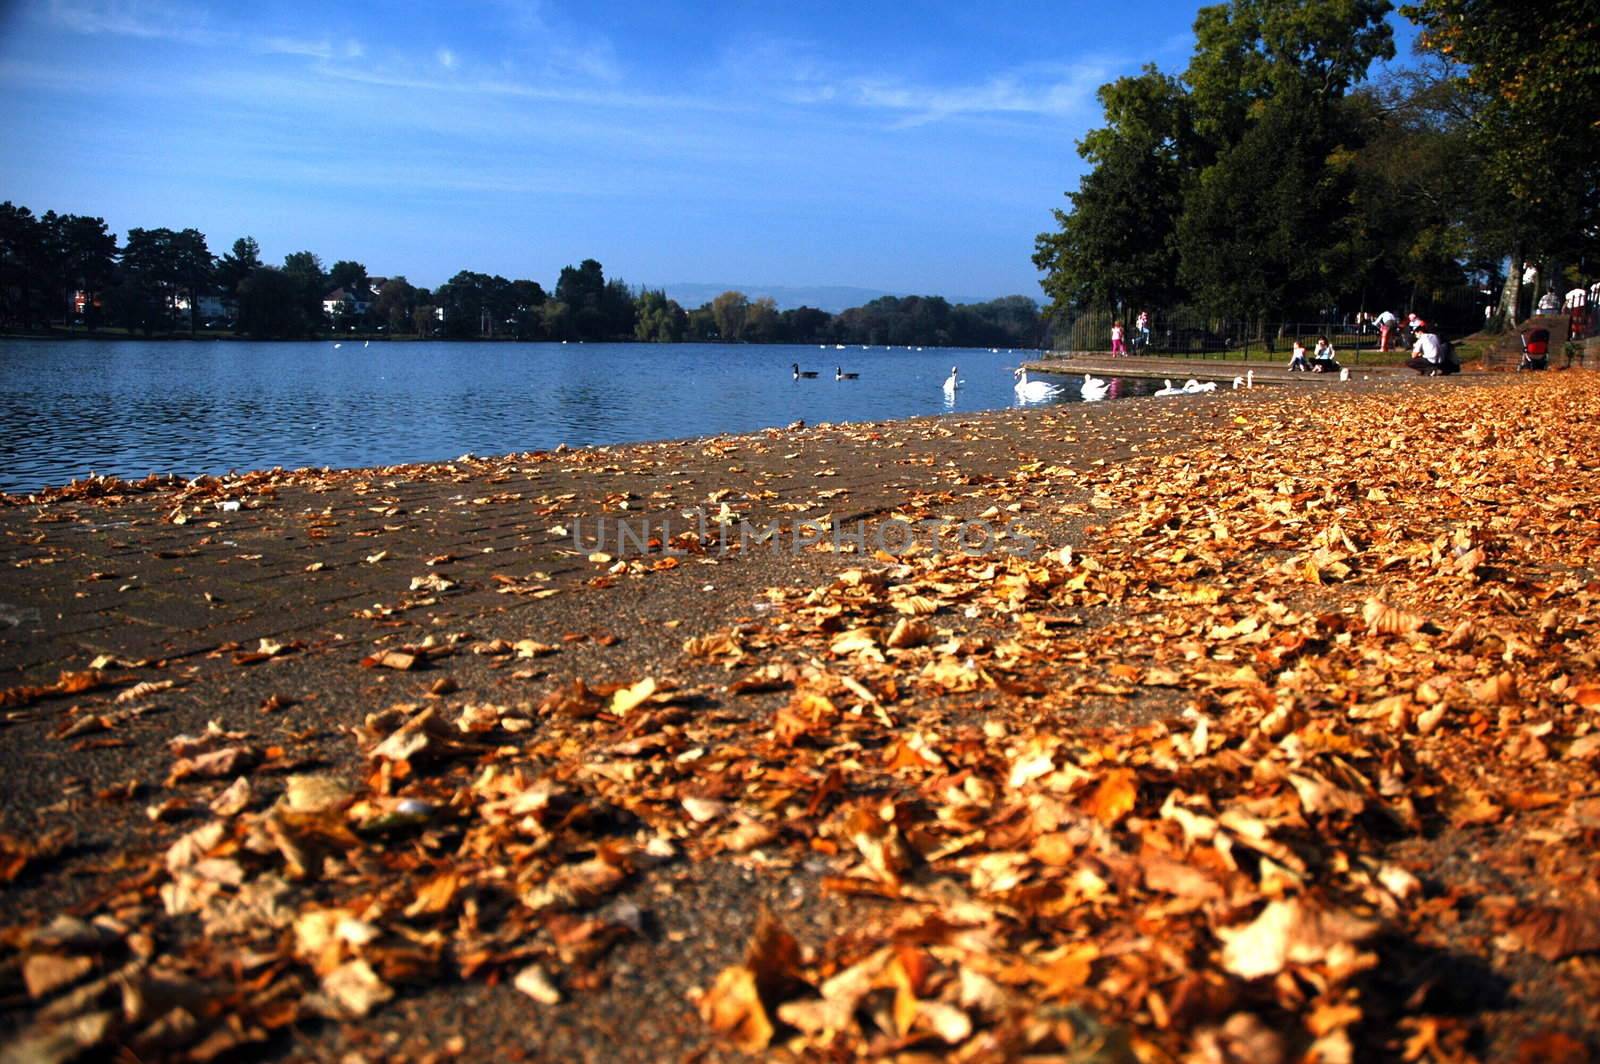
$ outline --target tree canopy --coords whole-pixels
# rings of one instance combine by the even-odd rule
[[[1503,261],[1526,254],[1594,268],[1600,117],[1600,41],[1589,4],[1565,0],[1536,11],[1489,0],[1421,0],[1402,9],[1422,27],[1421,45],[1440,57],[1369,82],[1372,63],[1394,56],[1389,0],[1233,0],[1201,8],[1194,23],[1195,49],[1181,77],[1153,67],[1100,88],[1105,122],[1077,144],[1089,169],[1056,216],[1056,229],[1038,235],[1034,258],[1054,315],[1092,307],[1191,306],[1217,315],[1290,317],[1337,305],[1355,309],[1404,308],[1475,281],[1498,283]]]

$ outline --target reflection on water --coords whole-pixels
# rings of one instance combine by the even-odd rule
[[[751,431],[801,420],[814,424],[993,409],[1014,405],[1012,369],[1031,352],[852,349],[839,353],[801,346],[378,343],[334,349],[331,343],[0,341],[0,490],[26,491],[93,472],[126,476],[173,472],[184,476],[276,466],[370,466],[549,448]],[[964,385],[949,405],[941,388],[954,360]],[[1117,380],[1110,395],[1150,394],[1149,381]],[[1053,402],[1079,401],[1079,382],[1069,379]],[[818,379],[793,380],[790,363],[821,371]],[[862,374],[859,380],[833,380],[834,365]]]

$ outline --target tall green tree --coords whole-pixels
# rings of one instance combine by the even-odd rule
[[[555,290],[555,299],[568,309],[561,322],[562,331],[561,338],[596,340],[603,338],[606,318],[603,308],[606,284],[602,264],[593,259],[585,259],[577,267],[567,266],[560,271]]]
[[[310,327],[314,329],[325,323],[323,300],[328,288],[327,277],[319,257],[308,249],[290,254],[285,257],[282,272],[293,284],[297,306]]]
[[[34,323],[34,293],[41,280],[44,250],[44,229],[29,208],[6,201],[0,205],[0,305],[3,309],[3,321],[19,323],[25,328],[31,328]]]
[[[1344,99],[1374,61],[1394,55],[1387,0],[1234,0],[1200,10],[1195,25],[1197,48],[1185,75],[1197,131],[1205,140],[1210,161],[1188,187],[1178,225],[1179,278],[1197,302],[1219,314],[1305,313],[1328,306],[1352,291],[1351,265],[1372,249],[1351,244],[1355,158],[1363,146],[1360,129]]]
[[[725,341],[733,342],[742,340],[749,309],[749,301],[745,293],[733,289],[720,294],[711,301],[710,308],[718,337]]]
[[[682,307],[675,301],[668,298],[664,291],[646,289],[639,294],[636,306],[635,338],[647,342],[677,342],[683,340],[688,324],[688,316]]]
[[[100,296],[115,278],[115,258],[118,251],[116,237],[109,231],[103,218],[78,215],[59,215],[47,229],[46,238],[52,246],[51,256],[62,295],[63,312],[70,314],[75,293],[83,293],[83,318],[92,332],[98,322],[99,311],[97,305]]]
[[[1187,95],[1177,81],[1148,66],[1138,77],[1125,77],[1101,87],[1098,93],[1108,124],[1087,134],[1078,144],[1079,155],[1092,166],[1076,191],[1067,193],[1072,208],[1054,211],[1058,229],[1038,235],[1033,263],[1046,274],[1043,284],[1054,314],[1088,304],[1121,306],[1168,302],[1178,295],[1176,221],[1182,209],[1184,187],[1193,167],[1195,146]]]
[[[1547,0],[1532,9],[1500,0],[1415,0],[1401,9],[1422,28],[1421,44],[1457,67],[1481,102],[1474,128],[1484,171],[1492,186],[1488,208],[1498,215],[1510,262],[1500,302],[1500,320],[1509,328],[1517,315],[1522,260],[1545,258],[1548,275],[1558,272],[1549,266],[1582,262],[1592,271],[1600,264],[1600,129],[1600,34],[1593,4],[1582,0]]]
[[[177,295],[180,289],[178,260],[174,230],[163,228],[132,228],[128,231],[121,259],[123,279],[120,303],[124,325],[130,329],[139,328],[148,335],[157,328],[170,329],[175,319]]]
[[[189,312],[190,334],[194,335],[197,325],[199,299],[210,289],[215,267],[215,258],[208,249],[204,234],[193,228],[188,228],[172,235],[172,249],[175,285],[186,294]]]
[[[305,279],[286,270],[270,267],[259,267],[239,283],[237,290],[238,306],[237,328],[245,334],[260,339],[289,339],[307,337],[318,331],[321,321],[321,308],[319,303],[314,312],[307,306]]]
[[[397,275],[385,283],[373,308],[373,316],[390,331],[391,335],[411,331],[413,324],[412,314],[418,304],[418,291],[403,275]]]
[[[214,277],[223,295],[230,298],[237,298],[240,283],[263,264],[258,243],[253,237],[244,236],[234,242],[230,251],[222,256],[218,261]]]
[[[368,285],[368,275],[366,267],[361,263],[351,260],[338,260],[328,271],[328,284],[332,289],[342,288],[351,293],[363,291]]]

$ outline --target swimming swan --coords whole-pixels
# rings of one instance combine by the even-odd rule
[[[1043,381],[1028,381],[1026,369],[1019,368],[1014,371],[1014,375],[1017,379],[1014,389],[1016,396],[1020,399],[1026,401],[1037,401],[1047,399],[1059,394],[1062,390],[1060,386]]]
[[[1186,394],[1194,394],[1215,391],[1217,386],[1215,382],[1207,382],[1203,384],[1197,380],[1190,378],[1185,384],[1183,389]]]
[[[1183,389],[1173,385],[1171,379],[1164,379],[1164,387],[1153,393],[1155,396],[1162,397],[1174,396],[1178,395],[1185,394]]]
[[[952,366],[949,377],[943,382],[943,391],[946,398],[953,401],[958,387],[965,382],[958,380],[958,372],[956,366]]]
[[[1102,379],[1094,378],[1086,372],[1081,389],[1081,396],[1084,401],[1097,401],[1105,399],[1109,393],[1109,382]]]

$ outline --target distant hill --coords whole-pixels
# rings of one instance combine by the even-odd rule
[[[709,302],[725,291],[740,291],[752,299],[770,296],[781,310],[807,306],[834,313],[860,306],[887,295],[903,296],[908,294],[848,286],[808,286],[758,285],[734,283],[719,284],[685,283],[644,286],[663,288],[668,296],[687,309],[693,309]],[[945,296],[952,305],[986,302],[986,297]]]

